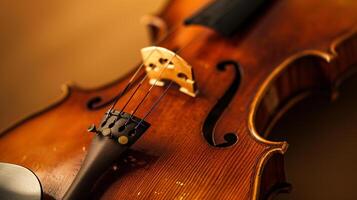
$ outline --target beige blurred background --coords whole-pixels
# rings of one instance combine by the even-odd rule
[[[140,60],[140,54],[139,50],[149,44],[148,32],[140,20],[143,15],[157,13],[167,0],[80,0],[76,1],[68,0],[55,1],[43,0],[20,1],[6,0],[0,0],[0,132],[18,120],[52,103],[61,96],[60,86],[65,82],[72,81],[81,86],[88,88],[97,87],[115,80],[133,68]]]

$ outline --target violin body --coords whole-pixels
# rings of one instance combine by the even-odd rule
[[[287,142],[277,142],[264,139],[276,120],[290,107],[314,91],[328,91],[334,99],[338,93],[338,85],[355,70],[351,66],[357,63],[357,2],[353,0],[338,1],[334,0],[298,0],[276,1],[265,11],[243,30],[231,37],[224,37],[208,27],[181,24],[185,19],[207,4],[209,0],[171,0],[159,16],[165,22],[167,32],[178,26],[159,46],[169,49],[182,49],[179,53],[193,68],[199,92],[195,98],[179,92],[174,86],[170,89],[155,110],[145,119],[152,125],[126,154],[102,175],[91,192],[93,198],[111,199],[268,199],[278,192],[288,191],[291,187],[286,182],[284,171],[284,154],[288,148]],[[65,86],[64,97],[54,105],[27,118],[4,132],[0,137],[0,162],[8,162],[24,166],[36,173],[42,184],[45,199],[61,199],[75,177],[86,155],[93,135],[86,132],[88,125],[99,122],[108,108],[99,105],[111,100],[119,90],[124,88],[131,76],[129,75],[104,87],[89,90],[70,85]],[[137,112],[136,116],[144,116],[164,89],[157,87],[153,91]],[[125,109],[129,112],[134,109],[150,87],[149,82],[144,82],[138,93]],[[129,98],[133,88],[118,100],[117,108],[121,108]],[[152,34],[154,39],[160,38],[160,34]]]

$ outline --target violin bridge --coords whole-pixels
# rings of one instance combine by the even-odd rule
[[[193,70],[191,66],[183,59],[179,56],[173,52],[165,48],[153,46],[141,49],[141,53],[144,61],[143,62],[151,85],[161,86],[165,86],[165,80],[170,80],[174,82],[180,86],[180,91],[190,96],[195,97],[198,93],[196,83],[194,79]]]

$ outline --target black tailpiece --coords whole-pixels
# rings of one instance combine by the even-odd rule
[[[138,118],[127,113],[115,111],[112,111],[106,114],[98,130],[93,124],[89,127],[88,131],[97,133],[96,134],[92,141],[90,148],[81,168],[70,187],[67,191],[63,199],[66,200],[88,199],[91,190],[95,183],[104,172],[111,167],[111,166],[130,146],[136,142],[145,131],[149,128],[150,124]]]

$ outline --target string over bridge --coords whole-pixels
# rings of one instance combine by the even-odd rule
[[[153,85],[160,86],[165,86],[165,80],[170,80],[174,82],[180,86],[180,91],[190,96],[195,97],[198,92],[194,76],[192,67],[182,58],[173,52],[165,48],[161,47],[152,46],[141,49],[141,53],[143,58],[146,71],[149,79],[149,83]]]

